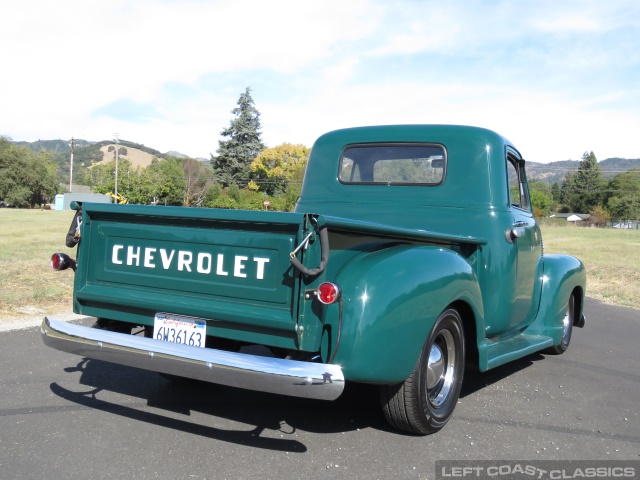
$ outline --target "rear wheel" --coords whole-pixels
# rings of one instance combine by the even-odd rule
[[[558,355],[564,353],[568,349],[570,342],[573,328],[573,324],[575,320],[575,296],[571,295],[567,304],[565,316],[563,320],[563,335],[561,341],[558,345],[548,348],[546,352]]]
[[[390,424],[395,428],[417,434],[424,435],[437,432],[446,424],[452,414],[458,399],[463,378],[465,359],[465,351],[463,325],[459,313],[454,309],[448,309],[440,315],[431,331],[412,374],[403,383],[381,387],[381,400],[385,416]]]

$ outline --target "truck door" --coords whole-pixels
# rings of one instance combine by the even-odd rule
[[[541,291],[542,275],[542,255],[541,234],[532,212],[524,165],[523,161],[517,152],[509,150],[507,154],[507,165],[509,182],[510,204],[513,220],[511,231],[511,239],[516,261],[515,279],[512,292],[512,305],[511,328],[523,328],[530,324],[536,316]]]

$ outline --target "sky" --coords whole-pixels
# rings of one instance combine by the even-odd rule
[[[262,139],[269,148],[286,142],[311,146],[319,135],[338,128],[390,124],[457,124],[487,127],[507,137],[528,161],[545,162],[580,158],[585,151],[593,151],[599,160],[612,157],[640,158],[640,2],[636,0],[437,0],[314,0],[191,0],[92,0],[23,0],[4,3],[0,19],[0,134],[16,141],[79,138],[98,142],[118,137],[165,152],[172,150],[197,158],[216,154],[221,131],[229,125],[240,94],[248,87],[260,115]]]

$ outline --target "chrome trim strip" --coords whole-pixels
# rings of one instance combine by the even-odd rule
[[[55,349],[89,358],[235,387],[298,397],[325,400],[336,400],[344,390],[344,376],[340,366],[334,365],[272,358],[169,343],[154,339],[102,330],[51,319],[45,317],[41,326],[41,334],[44,344]]]

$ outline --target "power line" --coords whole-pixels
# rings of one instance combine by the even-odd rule
[[[115,176],[114,199],[114,203],[118,203],[118,169],[119,151],[118,153],[119,148],[118,143],[119,139],[119,135],[118,133],[114,133],[115,141],[116,145],[115,152]]]
[[[74,137],[72,137],[70,145],[71,150],[70,151],[70,173],[69,188],[69,192],[72,193],[72,189],[73,169],[73,164],[74,150],[75,142]]]

